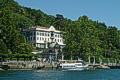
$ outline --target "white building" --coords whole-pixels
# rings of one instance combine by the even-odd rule
[[[34,44],[35,47],[46,48],[47,48],[47,44],[52,42],[57,43],[61,46],[65,46],[64,42],[63,44],[63,40],[62,36],[61,31],[55,30],[56,29],[52,26],[50,26],[50,28],[38,26],[34,26],[27,29],[24,29],[22,33],[25,35],[27,43],[31,43]]]

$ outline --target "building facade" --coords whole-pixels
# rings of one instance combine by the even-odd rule
[[[24,33],[27,43],[30,43],[34,45],[35,47],[46,48],[48,47],[48,44],[54,42],[52,43],[56,43],[61,46],[65,46],[66,45],[62,42],[64,41],[62,37],[62,32],[57,30],[52,26],[48,27],[50,28],[38,26],[34,26],[23,30],[22,33],[23,35]]]

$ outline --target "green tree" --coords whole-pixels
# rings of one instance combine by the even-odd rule
[[[0,54],[8,54],[8,50],[6,44],[2,41],[4,40],[0,39]]]
[[[17,49],[18,53],[23,54],[27,54],[31,53],[31,52],[33,49],[33,45],[28,44],[24,43],[20,43],[19,47],[18,45],[18,51]]]

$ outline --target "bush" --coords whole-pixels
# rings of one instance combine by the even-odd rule
[[[5,58],[5,60],[10,60],[10,58]]]
[[[37,48],[35,49],[40,51],[44,49],[37,47],[36,47]]]
[[[12,60],[17,60],[17,58],[12,58]]]
[[[19,58],[19,60],[24,60],[24,58]]]

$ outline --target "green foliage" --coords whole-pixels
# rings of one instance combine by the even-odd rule
[[[20,36],[20,43],[26,43],[26,40],[24,35],[22,33]]]
[[[22,15],[15,13],[13,14],[12,15],[14,20],[15,26],[16,24],[16,29],[18,29],[18,30],[26,28],[30,26],[34,25],[34,22],[30,19]]]
[[[36,47],[36,51],[37,50],[41,51],[42,49],[43,48]]]
[[[0,54],[4,53],[3,54],[9,53],[8,52],[8,50],[6,45],[3,41],[3,40],[0,39]]]
[[[64,49],[65,54],[66,53],[70,53],[70,55],[66,57],[66,59],[70,59],[72,57],[74,59],[76,59],[76,56],[83,59],[83,60],[88,61],[88,57],[91,56],[91,58],[95,56],[97,61],[98,59],[99,61],[99,58],[103,59],[104,58],[114,58],[112,59],[117,58],[118,60],[120,59],[119,54],[119,47],[120,49],[119,45],[120,39],[119,35],[120,36],[119,32],[116,27],[108,27],[103,23],[101,23],[97,21],[93,21],[87,18],[89,17],[86,16],[81,16],[83,17],[79,17],[78,21],[75,21],[67,20],[64,25],[64,31],[66,32],[63,37],[64,37],[66,45]]]
[[[18,53],[25,54],[29,54],[33,49],[33,45],[24,43],[19,43],[21,44],[17,46],[17,49]]]
[[[90,20],[86,15],[79,17],[77,21],[73,21],[69,19],[64,18],[64,16],[60,14],[56,14],[56,17],[49,15],[48,15],[44,13],[40,10],[30,9],[32,8],[23,7],[19,6],[18,3],[13,0],[0,0],[0,58],[2,58],[4,59],[9,57],[10,59],[15,58],[19,59],[22,58],[25,60],[29,58],[31,60],[35,55],[37,58],[37,55],[30,54],[33,49],[33,45],[29,44],[27,44],[24,36],[20,34],[20,31],[25,28],[27,28],[30,26],[38,25],[41,26],[45,26],[47,27],[51,25],[55,26],[56,29],[59,30],[63,31],[63,35],[62,37],[64,38],[66,46],[63,48],[64,53],[69,53],[69,55],[66,55],[65,58],[68,59],[77,59],[78,57],[83,59],[83,60],[87,61],[88,56],[91,56],[92,60],[95,55],[97,61],[100,58],[104,60],[102,61],[107,61],[109,58],[112,62],[116,58],[118,62],[120,59],[120,32],[116,27],[110,26],[109,27],[104,24],[106,23],[97,22],[99,21],[94,21]],[[41,49],[36,48],[39,50]]]

